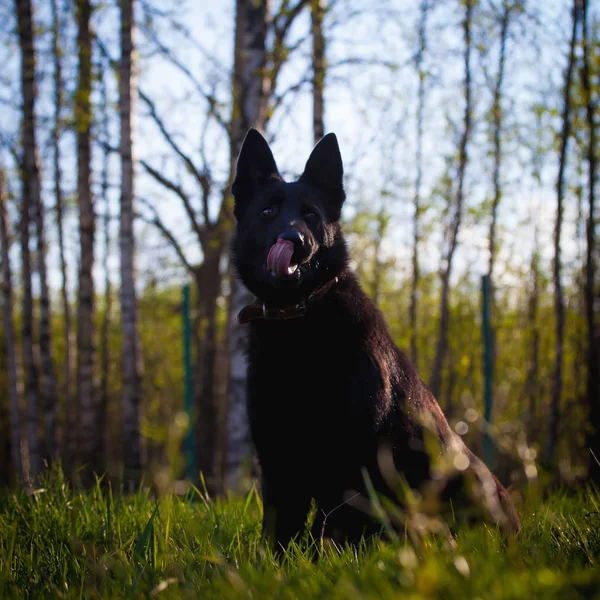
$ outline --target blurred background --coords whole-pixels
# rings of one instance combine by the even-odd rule
[[[599,257],[597,236],[598,100],[600,93],[600,5],[590,0],[242,0],[215,2],[140,0],[0,0],[0,170],[3,342],[0,357],[0,482],[36,482],[52,464],[60,464],[67,478],[88,485],[101,473],[133,490],[141,481],[161,491],[183,489],[189,480],[216,494],[247,488],[255,471],[245,412],[245,329],[235,323],[238,309],[251,300],[232,274],[228,255],[234,225],[230,187],[239,150],[248,127],[261,129],[271,145],[281,172],[288,180],[299,176],[314,144],[327,132],[337,133],[345,164],[346,203],[343,215],[356,270],[366,290],[385,315],[395,342],[411,357],[456,430],[509,483],[519,484],[546,474],[559,482],[600,476],[600,400]]]

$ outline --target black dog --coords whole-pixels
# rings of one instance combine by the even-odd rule
[[[381,526],[352,501],[356,494],[367,495],[368,480],[377,493],[397,502],[397,497],[382,467],[382,450],[393,458],[393,466],[411,488],[418,489],[434,475],[432,461],[448,455],[462,471],[471,472],[481,485],[481,501],[494,521],[512,531],[519,529],[519,520],[507,492],[485,466],[467,448],[449,426],[434,397],[422,383],[409,359],[394,345],[383,318],[362,289],[348,265],[349,257],[339,221],[344,198],[342,161],[336,137],[329,133],[313,149],[300,180],[289,184],[281,178],[269,146],[258,131],[250,129],[240,152],[233,189],[237,227],[233,248],[236,267],[241,280],[259,298],[256,304],[244,308],[237,317],[241,323],[250,323],[248,359],[248,407],[251,431],[261,467],[264,510],[263,531],[282,548],[303,531],[313,498],[319,507],[312,533],[354,543]],[[439,457],[432,457],[424,447],[429,430],[434,432]]]

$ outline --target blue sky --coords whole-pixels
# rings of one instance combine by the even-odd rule
[[[326,130],[337,133],[346,166],[349,199],[346,213],[349,217],[357,205],[378,206],[383,202],[392,216],[391,234],[385,245],[385,252],[396,257],[398,274],[408,277],[415,162],[416,75],[410,59],[416,44],[418,3],[406,0],[337,0],[328,16]],[[535,27],[523,18],[513,29],[513,38],[508,45],[506,119],[511,132],[506,139],[503,178],[505,192],[500,216],[502,247],[500,260],[514,267],[528,264],[534,224],[539,227],[547,262],[550,258],[555,199],[553,188],[557,158],[555,152],[547,154],[541,188],[532,180],[528,147],[536,133],[530,105],[544,101],[557,109],[569,30],[569,14],[566,0],[550,0],[528,3],[541,22]],[[425,270],[436,271],[439,265],[440,202],[432,194],[444,167],[444,158],[453,154],[462,111],[461,11],[457,0],[434,1],[428,29],[430,48],[424,65],[429,73],[424,142],[425,175],[424,192],[433,206],[425,215],[431,234],[422,254]],[[233,1],[153,3],[164,11],[176,7],[175,20],[186,26],[190,39],[165,18],[152,21],[157,36],[192,72],[205,89],[213,89],[228,111],[234,16]],[[206,122],[206,104],[182,74],[156,53],[142,23],[137,37],[140,51],[140,88],[153,99],[167,126],[182,146],[199,160],[198,148]],[[483,69],[495,76],[497,44],[493,34],[482,34],[474,40],[491,49],[488,55],[473,51],[475,127],[467,178],[468,208],[476,208],[490,192],[491,172],[484,115],[491,100]],[[275,114],[267,132],[281,171],[290,176],[299,174],[312,147],[310,90],[306,85]],[[18,100],[18,58],[11,2],[0,5],[0,59],[6,67],[0,81],[0,124],[4,139],[16,139],[18,113],[13,109]],[[50,19],[46,2],[34,1],[39,37],[40,138],[49,225],[53,217],[47,134],[52,68],[48,53],[50,37],[45,29]],[[180,163],[173,159],[141,101],[136,110],[136,153],[193,192],[195,187]],[[190,260],[200,260],[200,253],[177,199],[144,175],[140,167],[136,187],[138,194],[153,203],[163,218],[182,241]],[[142,277],[153,270],[165,284],[182,280],[183,273],[164,241],[150,228],[140,223],[138,265]],[[469,265],[474,275],[483,272],[488,258],[485,243],[488,221],[467,213],[457,260],[457,277]],[[207,127],[206,152],[218,190],[227,178],[228,148],[219,127],[213,123]],[[95,13],[94,28],[114,57],[118,57],[118,11],[105,4]],[[301,44],[282,73],[280,91],[305,78],[309,64],[309,39]],[[73,135],[67,134],[63,140],[65,187],[72,190],[75,182]],[[567,201],[565,241],[567,263],[574,258],[574,206],[572,198]],[[76,62],[74,31],[70,26],[65,68],[69,91],[73,91]],[[111,214],[118,215],[119,160],[111,158]],[[56,237],[52,226],[48,237],[53,289],[58,289]],[[72,210],[69,231],[71,282],[75,277],[77,234]],[[308,15],[304,14],[292,32],[292,39],[304,39],[309,28]],[[112,277],[118,281],[117,224],[113,222]],[[112,144],[118,146],[118,123],[115,119],[111,124]],[[117,102],[114,78],[109,76],[112,103]],[[96,184],[99,178],[100,153],[95,152]],[[96,247],[99,261],[103,253],[100,230]],[[95,277],[100,290],[103,274],[98,266]],[[10,164],[10,157],[2,150],[3,162]],[[138,5],[140,20],[146,14]],[[507,286],[517,280],[507,276]],[[361,58],[361,64],[345,64]],[[553,143],[547,134],[544,144]]]

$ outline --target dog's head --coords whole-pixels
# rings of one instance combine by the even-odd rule
[[[258,131],[250,129],[246,136],[238,159],[236,176],[232,189],[235,200],[235,214],[237,226],[233,249],[236,268],[244,284],[262,301],[280,305],[298,301],[340,274],[347,263],[347,250],[340,226],[341,209],[345,198],[343,186],[343,167],[337,139],[334,134],[328,134],[314,148],[298,181],[286,183],[280,175],[272,153],[266,141]]]

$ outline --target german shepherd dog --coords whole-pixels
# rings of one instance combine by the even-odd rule
[[[328,133],[314,148],[298,181],[288,183],[281,178],[269,145],[259,132],[250,128],[243,143],[232,188],[237,225],[233,246],[234,263],[239,277],[258,300],[238,313],[238,321],[249,325],[247,389],[250,430],[261,468],[264,513],[263,532],[279,549],[304,532],[313,499],[318,509],[312,529],[313,537],[327,536],[335,541],[354,543],[381,530],[381,521],[364,508],[377,495],[401,507],[397,486],[390,480],[390,464],[406,486],[418,490],[440,478],[437,465],[448,459],[463,476],[459,493],[464,496],[466,473],[480,485],[471,487],[469,504],[478,505],[500,528],[516,532],[521,525],[509,495],[499,481],[450,428],[438,404],[407,357],[394,344],[383,317],[363,291],[349,265],[348,249],[339,223],[345,198],[342,161],[336,135]],[[455,502],[457,492],[449,484],[443,492]],[[431,437],[436,441],[433,456],[427,442]]]

